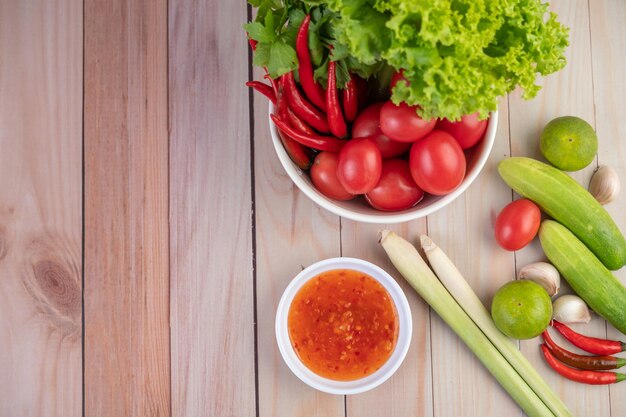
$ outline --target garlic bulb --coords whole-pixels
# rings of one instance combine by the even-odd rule
[[[551,297],[557,294],[560,287],[560,276],[558,271],[552,264],[545,262],[537,262],[525,266],[519,271],[518,278],[534,281],[546,289],[546,290]]]
[[[565,324],[578,323],[588,323],[591,319],[589,309],[583,300],[576,295],[568,294],[569,295],[564,295],[556,299],[553,303],[553,319]]]
[[[604,205],[614,200],[619,193],[620,189],[620,182],[617,173],[610,166],[601,166],[592,176],[589,186],[589,191],[596,199],[600,204]]]

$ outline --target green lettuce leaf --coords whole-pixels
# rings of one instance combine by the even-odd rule
[[[564,51],[568,44],[568,30],[556,20],[556,15],[548,12],[548,5],[537,0],[332,0],[327,4],[338,16],[333,22],[336,41],[345,45],[353,59],[368,65],[383,61],[397,69],[402,69],[410,84],[398,83],[392,93],[392,100],[421,106],[418,112],[424,118],[440,117],[457,120],[464,114],[479,112],[483,118],[497,108],[497,99],[519,86],[523,91],[524,98],[533,98],[540,88],[535,82],[538,75],[547,75],[565,67]]]

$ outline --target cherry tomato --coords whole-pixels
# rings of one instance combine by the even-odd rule
[[[385,102],[380,102],[372,104],[363,110],[356,118],[352,127],[352,134],[353,138],[368,137],[374,141],[379,149],[383,159],[391,158],[402,154],[410,149],[411,143],[394,141],[385,136],[380,128],[380,111]]]
[[[338,157],[337,176],[339,181],[346,191],[353,194],[364,194],[372,190],[376,185],[380,178],[382,167],[382,159],[381,154],[374,141],[368,138],[351,139],[341,150]]]
[[[498,244],[503,248],[510,251],[518,250],[524,247],[533,240],[537,233],[540,226],[541,216],[540,210],[536,204],[529,200],[525,199],[519,199],[505,206],[497,216],[495,224],[495,237]]]
[[[456,189],[464,178],[466,169],[466,161],[461,147],[451,135],[442,131],[434,130],[423,139],[413,144],[409,159],[412,176],[418,186],[428,193],[436,195],[444,195]]]
[[[402,102],[398,107],[393,102],[389,101],[383,105],[380,114],[380,126],[383,133],[393,140],[404,142],[415,142],[427,135],[434,127],[436,123],[436,119],[426,121],[419,117],[416,112],[417,107],[408,105]]]
[[[488,123],[488,119],[483,120],[479,120],[478,113],[472,113],[474,114],[464,115],[460,121],[456,122],[452,122],[446,119],[440,120],[437,124],[437,128],[445,131],[451,134],[459,143],[462,149],[468,149],[475,145],[483,136],[486,130]]]
[[[354,195],[346,191],[340,183],[337,177],[338,154],[330,152],[320,152],[316,157],[310,169],[311,179],[314,185],[321,193],[330,198],[338,200],[349,200],[355,197]]]
[[[376,187],[364,196],[371,206],[377,209],[385,211],[394,211],[407,209],[414,206],[423,198],[424,192],[417,186],[412,178],[408,162],[400,159],[391,159],[383,161],[381,177]]]
[[[390,83],[390,91],[394,89],[392,88],[400,81],[404,81],[407,85],[411,85],[407,78],[404,77],[403,69],[399,71],[397,71],[392,75]]]

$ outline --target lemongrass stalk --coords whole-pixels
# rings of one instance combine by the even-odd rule
[[[552,412],[556,416],[560,417],[573,416],[566,406],[534,368],[526,358],[519,350],[514,342],[497,329],[488,311],[459,271],[453,263],[439,247],[427,235],[420,235],[421,246],[433,271],[447,290],[467,314],[528,385]]]
[[[466,344],[529,417],[544,417],[555,416],[552,412],[519,375],[447,291],[419,254],[414,246],[393,232],[383,230],[380,242],[394,266],[417,292],[439,315]]]

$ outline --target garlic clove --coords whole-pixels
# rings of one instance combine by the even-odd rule
[[[545,288],[549,295],[551,297],[557,294],[560,287],[560,276],[558,271],[552,264],[545,262],[537,262],[525,266],[519,271],[518,278],[520,279],[524,279],[533,281]]]
[[[566,324],[579,323],[588,323],[591,319],[590,312],[585,302],[579,297],[575,295],[569,294],[558,297],[553,303],[553,319]]]
[[[614,200],[619,193],[620,189],[620,183],[619,178],[614,169],[608,166],[601,166],[592,176],[589,186],[589,191],[596,199],[600,204],[604,205]]]

